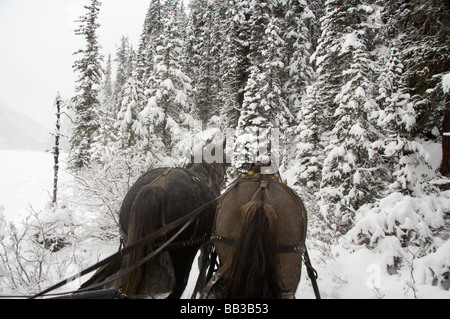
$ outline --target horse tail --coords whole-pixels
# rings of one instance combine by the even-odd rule
[[[162,227],[162,214],[164,214],[164,205],[166,193],[163,187],[147,185],[142,188],[137,195],[133,203],[130,213],[130,221],[128,227],[127,244],[131,245],[151,233]],[[142,289],[144,289],[146,280],[148,263],[127,274],[121,280],[120,286],[124,295],[136,295],[141,294]],[[131,252],[124,256],[121,269],[127,269],[153,251],[152,242]]]
[[[277,247],[275,230],[277,221],[277,213],[275,209],[272,205],[265,203],[264,198],[259,201],[252,201],[248,203],[241,208],[241,217],[243,220],[243,226],[240,237],[237,242],[233,252],[227,282],[224,286],[224,298],[228,298],[259,299],[266,298],[270,299],[281,298],[281,291],[278,283],[277,256]]]

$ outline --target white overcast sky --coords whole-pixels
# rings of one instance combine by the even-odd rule
[[[72,69],[74,59],[73,52],[85,46],[82,37],[74,35],[74,29],[78,26],[74,21],[85,12],[83,5],[89,4],[90,0],[0,0],[0,103],[19,112],[25,113],[52,129],[55,121],[53,103],[58,91],[64,99],[74,96],[75,81],[77,76]],[[103,0],[99,18],[101,26],[99,30],[99,41],[102,46],[102,54],[106,57],[110,53],[114,56],[118,44],[122,35],[127,35],[136,49],[150,0]]]

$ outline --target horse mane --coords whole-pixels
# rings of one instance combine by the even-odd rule
[[[230,299],[272,299],[281,298],[282,294],[278,281],[278,270],[277,247],[275,230],[277,221],[277,213],[274,207],[266,202],[264,193],[261,200],[249,202],[241,208],[241,216],[243,220],[243,226],[240,237],[235,245],[226,281],[223,292],[223,298]]]

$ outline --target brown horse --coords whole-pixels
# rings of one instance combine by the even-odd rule
[[[249,299],[293,297],[300,280],[302,260],[302,256],[304,252],[307,223],[306,209],[298,196],[288,187],[281,183],[277,175],[250,174],[250,176],[245,175],[228,191],[218,207],[213,234],[214,245],[219,258],[220,268],[216,274],[220,279],[214,289],[216,297],[230,299],[240,298]]]

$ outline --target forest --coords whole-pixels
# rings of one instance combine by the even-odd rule
[[[73,119],[68,165],[80,184],[76,195],[95,201],[105,209],[107,234],[114,236],[121,199],[133,182],[144,172],[160,166],[184,166],[197,146],[217,136],[227,137],[227,153],[232,165],[228,175],[233,179],[256,161],[274,162],[281,175],[306,203],[310,222],[309,236],[314,238],[315,248],[327,255],[325,246],[338,245],[342,241],[374,250],[389,246],[392,250],[386,262],[390,275],[405,266],[412,251],[417,259],[436,253],[439,259],[425,270],[424,281],[447,288],[450,269],[448,249],[450,200],[450,18],[450,2],[443,0],[243,0],[191,0],[186,8],[181,0],[150,0],[139,44],[134,47],[125,35],[117,46],[117,52],[103,53],[98,39],[100,0],[91,0],[75,34],[85,39],[85,47],[76,52],[77,60],[73,67],[78,76],[76,95],[64,104]],[[431,144],[442,158],[439,168],[431,164],[435,153],[429,153]]]
[[[191,153],[194,133],[214,127],[223,132],[232,130],[235,138],[231,149],[233,166],[236,171],[244,171],[246,163],[267,160],[277,151],[278,167],[291,176],[291,183],[319,199],[324,221],[335,231],[344,234],[354,225],[355,213],[364,205],[394,192],[410,195],[425,190],[428,184],[416,169],[419,164],[426,164],[428,155],[418,140],[433,141],[443,144],[444,158],[440,170],[443,175],[449,174],[446,128],[449,124],[448,79],[450,69],[448,4],[444,1],[235,1],[191,1],[188,14],[181,1],[172,0],[150,2],[138,48],[134,49],[124,36],[116,53],[116,75],[112,74],[111,54],[104,69],[95,30],[100,27],[96,22],[101,3],[93,1],[77,32],[86,38],[86,46],[74,68],[80,75],[77,97],[72,98],[76,116],[71,143],[71,165],[77,170],[95,163],[108,163],[122,156],[142,171],[162,165],[181,165]],[[278,149],[267,147],[276,132]],[[261,147],[269,151],[259,155]]]
[[[216,127],[221,132],[233,130],[235,139],[231,147],[233,168],[238,172],[245,170],[247,163],[277,157],[279,166],[293,187],[316,203],[317,219],[324,230],[324,237],[336,239],[353,229],[360,209],[392,194],[414,196],[435,191],[429,180],[418,167],[431,160],[421,141],[442,142],[444,158],[440,170],[443,175],[449,175],[447,133],[449,122],[448,80],[450,68],[450,29],[449,4],[444,1],[305,1],[289,0],[267,1],[227,1],[193,0],[187,13],[181,2],[176,0],[152,0],[150,4],[137,51],[123,38],[116,54],[116,75],[112,76],[109,56],[104,73],[94,31],[99,26],[94,22],[101,4],[93,0],[86,19],[78,31],[86,37],[87,46],[75,70],[80,71],[79,94],[73,101],[77,115],[71,145],[71,163],[77,170],[95,161],[108,165],[122,157],[136,169],[144,171],[161,165],[182,165],[191,150],[194,133]],[[381,234],[398,236],[401,245],[429,246],[429,236],[434,225],[427,224],[428,231],[392,227],[387,223],[375,233],[360,230],[357,241],[374,246]],[[278,150],[270,141],[276,131]],[[269,151],[259,155],[261,148]]]

